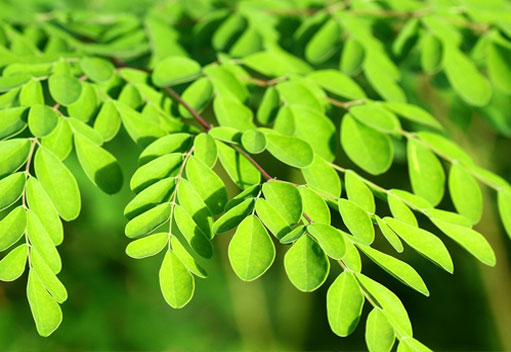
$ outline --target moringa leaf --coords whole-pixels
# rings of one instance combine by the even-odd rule
[[[193,277],[185,266],[172,250],[168,250],[166,253],[159,272],[159,278],[160,286],[164,299],[172,308],[177,309],[184,307],[192,298],[195,290],[195,282]]]
[[[161,252],[169,240],[169,234],[165,232],[150,235],[146,237],[141,238],[134,241],[130,242],[126,248],[126,254],[131,257],[136,259],[140,259],[148,257],[153,256]]]
[[[28,254],[28,247],[25,243],[20,245],[12,250],[5,256],[0,261],[0,280],[7,282],[13,281],[20,277],[24,273],[26,265]]]
[[[341,216],[344,223],[354,237],[359,241],[365,244],[371,244],[374,240],[374,228],[370,218],[366,211],[351,201],[346,199],[338,199],[338,205]]]
[[[456,209],[459,213],[469,219],[472,224],[478,223],[482,215],[483,205],[482,193],[478,183],[469,171],[468,171],[459,164],[456,163],[451,166],[448,182],[450,195]]]
[[[380,308],[374,307],[368,315],[366,323],[365,340],[369,352],[390,352],[395,341],[395,335],[393,327],[389,323],[385,315]]]
[[[24,189],[26,178],[25,174],[21,172],[17,172],[6,177],[0,180],[0,193],[2,196],[0,199],[0,211],[1,211],[8,207],[18,200],[22,195]]]
[[[154,84],[159,87],[171,86],[191,81],[198,77],[201,72],[201,66],[195,61],[186,57],[170,56],[158,62],[154,69],[151,77]]]
[[[60,307],[44,286],[35,270],[30,270],[29,272],[27,286],[27,296],[35,323],[39,334],[45,338],[54,332],[58,328],[62,321],[62,312]]]

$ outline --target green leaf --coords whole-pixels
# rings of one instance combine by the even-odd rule
[[[328,276],[330,264],[324,252],[321,248],[313,239],[308,236],[301,236],[285,254],[284,263],[285,270],[290,280],[300,291],[309,292],[314,291],[322,285]]]
[[[0,251],[3,251],[7,249],[17,242],[23,235],[25,231],[26,227],[26,210],[21,206],[19,206],[9,212],[0,222],[0,234],[2,234],[0,237]]]
[[[216,163],[218,155],[216,143],[213,137],[212,138],[209,134],[201,133],[194,138],[194,150],[193,152],[195,157],[201,161],[210,168],[214,167]]]
[[[188,159],[185,170],[186,170],[186,177],[197,191],[213,214],[215,215],[223,212],[225,205],[227,202],[227,192],[224,184],[220,178],[207,166],[201,161],[194,157]]]
[[[114,156],[104,149],[98,146],[86,137],[79,134],[75,134],[74,139],[76,152],[81,166],[90,180],[107,194],[112,194],[116,193],[121,189],[123,181],[123,176],[119,164]]]
[[[323,112],[324,110],[323,104],[313,92],[312,89],[303,82],[296,79],[292,79],[292,80],[279,83],[276,87],[279,93],[280,99],[289,105],[305,106],[315,111]]]
[[[443,51],[441,42],[435,35],[430,33],[426,33],[423,37],[421,41],[421,66],[424,71],[431,74],[437,72],[440,68],[442,64]]]
[[[171,86],[191,81],[198,77],[201,72],[201,66],[195,61],[185,57],[171,56],[160,61],[156,64],[151,77],[154,84],[159,87]]]
[[[429,296],[429,292],[424,282],[419,274],[408,264],[402,261],[384,253],[362,244],[357,244],[358,248],[372,260],[391,275],[406,285],[416,290],[426,296]]]
[[[357,105],[350,108],[350,116],[354,117],[354,118],[372,128],[384,133],[389,133],[398,132],[401,128],[399,121],[395,115],[378,103],[368,102],[362,105]]]
[[[176,255],[176,254],[169,250],[166,253],[159,272],[159,277],[160,287],[165,300],[172,308],[178,309],[183,307],[190,301],[193,296],[195,288],[195,282],[193,277],[185,266]]]
[[[53,242],[56,246],[59,245],[63,242],[63,226],[57,211],[50,198],[38,180],[31,176],[27,181],[25,190],[28,207],[35,213],[50,236]]]
[[[201,278],[206,278],[208,275],[206,271],[203,267],[198,264],[194,258],[183,245],[177,237],[173,236],[171,238],[171,243],[172,249],[174,253],[180,260],[184,264],[187,269],[195,275]]]
[[[397,196],[393,193],[389,191],[387,198],[388,203],[393,217],[397,219],[410,225],[418,227],[418,223],[416,218],[414,214],[406,204]]]
[[[372,192],[362,179],[354,172],[348,169],[345,174],[345,185],[348,199],[363,209],[367,212],[371,213],[375,213],[375,209],[376,210],[374,197]]]
[[[380,230],[386,239],[396,251],[400,253],[404,251],[403,245],[401,241],[397,235],[394,232],[380,217],[376,216],[375,216],[377,224],[380,229]]]
[[[271,206],[267,200],[260,198],[258,198],[256,202],[256,210],[257,214],[264,224],[277,239],[281,239],[285,235],[292,230],[291,224],[286,221],[281,213],[277,212],[277,210]]]
[[[243,189],[256,184],[259,184],[261,176],[260,173],[254,165],[244,156],[232,148],[222,143],[217,141],[218,152],[220,161],[226,172],[239,187]]]
[[[357,121],[347,113],[343,118],[341,126],[341,143],[345,152],[351,160],[365,171],[371,174],[376,175],[386,172],[392,163],[393,157],[393,146],[389,137]]]
[[[44,137],[50,134],[56,128],[59,121],[59,117],[56,111],[49,106],[37,104],[30,107],[30,111],[28,117],[28,124],[30,131],[34,136],[39,137]]]
[[[320,86],[329,92],[341,97],[348,99],[361,99],[366,97],[364,92],[356,82],[347,75],[339,71],[331,69],[321,70],[310,73],[307,77],[311,79]]]
[[[21,132],[26,126],[27,117],[27,113],[28,109],[25,107],[16,107],[12,108],[0,109],[0,139],[14,135]]]
[[[401,339],[397,349],[397,352],[431,352],[431,350],[426,346],[421,343],[417,340],[413,338],[409,337],[406,337]]]
[[[375,233],[374,232],[374,228],[370,218],[366,211],[351,201],[346,199],[339,199],[338,204],[339,210],[344,223],[353,236],[362,243],[371,244],[374,240]]]
[[[58,103],[65,106],[70,105],[75,102],[79,99],[82,92],[82,85],[80,81],[76,78],[70,75],[66,74],[54,74],[49,78],[48,83],[49,91],[53,99]]]
[[[12,140],[0,141],[0,178],[4,177],[11,174],[16,171],[27,161],[31,147],[31,141],[27,139],[10,139]]]
[[[30,251],[30,257],[31,269],[35,270],[39,278],[43,284],[50,293],[55,300],[59,303],[63,303],[67,300],[68,296],[67,290],[50,267],[48,265],[43,257],[34,246]]]
[[[511,190],[503,189],[498,190],[498,206],[501,219],[507,233],[511,238]]]
[[[493,82],[496,87],[506,94],[511,94],[511,69],[509,63],[509,58],[511,55],[511,47],[506,47],[494,41],[489,45],[488,52],[488,73],[490,78]]]
[[[327,314],[330,327],[335,334],[342,337],[350,335],[357,327],[365,300],[358,283],[353,274],[348,272],[343,272],[335,280],[327,291]]]
[[[57,156],[60,160],[64,160],[68,156],[72,149],[73,145],[72,137],[73,133],[71,128],[67,119],[59,119],[56,128],[47,136],[42,139],[41,144]]]
[[[280,105],[280,97],[277,89],[271,86],[266,89],[261,102],[258,107],[256,117],[258,121],[262,124],[268,124],[272,122],[275,118],[279,109]]]
[[[384,286],[379,283],[360,273],[354,273],[363,290],[367,292],[372,298],[381,308],[389,323],[392,325],[399,335],[403,336],[412,336],[412,328],[407,311],[398,297],[392,292]]]
[[[189,245],[202,257],[207,259],[212,257],[213,253],[213,249],[210,241],[209,240],[208,235],[204,233],[187,211],[180,206],[176,205],[174,209],[174,218],[177,225],[180,231],[186,239]]]
[[[0,193],[3,197],[0,197],[0,211],[1,211],[8,207],[19,199],[22,195],[24,189],[26,178],[25,174],[21,172],[17,172],[0,180]]]
[[[270,206],[273,207],[288,224],[296,224],[300,220],[302,213],[302,200],[297,187],[289,183],[276,181],[270,181],[263,184],[262,191],[265,198]]]
[[[215,32],[212,39],[212,44],[215,49],[219,51],[227,51],[234,43],[245,29],[247,25],[247,20],[240,14],[235,13],[227,18],[219,27]]]
[[[340,260],[345,254],[345,242],[342,234],[339,230],[327,224],[312,223],[314,224],[307,226],[307,231],[313,236],[328,256],[336,260]]]
[[[163,203],[141,214],[130,220],[127,224],[125,229],[125,233],[128,238],[135,238],[143,236],[152,232],[167,222],[169,219],[171,211],[171,207],[170,203]]]
[[[365,56],[365,49],[354,37],[350,37],[344,42],[344,46],[341,54],[340,69],[348,75],[353,76],[360,71],[361,66],[362,67]]]
[[[341,181],[336,171],[319,155],[315,154],[312,163],[307,167],[300,169],[308,186],[312,187],[325,194],[338,198],[341,193]]]
[[[74,135],[78,134],[85,137],[95,144],[99,146],[103,145],[103,140],[100,134],[90,126],[86,123],[78,119],[72,117],[67,120],[72,130]]]
[[[99,100],[98,95],[95,88],[90,84],[86,82],[82,82],[82,91],[80,96],[78,100],[67,107],[68,115],[72,117],[80,120],[84,122],[88,122],[96,115],[99,104]],[[119,100],[122,101],[120,95]]]
[[[181,206],[191,215],[193,219],[207,237],[211,239],[213,236],[212,228],[213,224],[213,216],[203,199],[197,191],[189,181],[185,179],[180,179],[177,188],[177,198]]]
[[[190,86],[185,89],[182,95],[182,99],[197,112],[200,113],[207,107],[213,96],[214,92],[213,87],[210,81],[206,78],[199,78],[193,82]],[[180,104],[178,109],[180,114],[184,117],[188,118],[192,118],[192,114],[181,104]]]
[[[62,267],[61,259],[53,241],[36,214],[31,209],[27,213],[27,230],[28,238],[32,246],[37,249],[48,265],[54,273],[59,273]]]
[[[134,197],[126,206],[123,214],[129,219],[130,219],[164,202],[170,201],[171,196],[175,188],[175,180],[172,176],[168,178],[165,178],[147,187]]]
[[[100,110],[94,121],[94,129],[99,132],[105,142],[109,141],[114,138],[117,134],[120,128],[121,124],[121,119],[116,107],[114,103],[110,101],[105,101],[102,105]]]
[[[249,187],[239,193],[230,200],[228,202],[225,207],[224,211],[227,211],[237,205],[244,201],[244,200],[258,197],[261,190],[261,186],[258,184]]]
[[[391,193],[395,195],[409,206],[424,210],[425,209],[432,208],[433,206],[430,202],[423,198],[407,191],[402,190],[398,189],[390,189]]]
[[[167,135],[166,131],[162,127],[155,123],[146,119],[138,112],[127,105],[117,101],[113,104],[115,104],[121,117],[123,125],[132,139],[138,144],[144,147],[161,137]]]
[[[191,145],[191,138],[190,134],[186,133],[174,133],[160,138],[149,145],[143,150],[139,157],[139,164],[143,165],[156,158],[167,154],[187,151]]]
[[[395,335],[393,327],[389,323],[385,315],[379,308],[374,307],[367,317],[366,325],[365,338],[367,346],[369,352],[391,352],[395,339]]]
[[[156,255],[156,254],[160,253],[167,244],[169,240],[169,234],[165,232],[150,235],[146,237],[138,239],[129,243],[126,249],[126,254],[131,257],[136,259],[140,259]]]
[[[464,168],[459,164],[453,164],[450,169],[448,182],[451,198],[457,211],[462,215],[469,219],[472,224],[478,223],[482,215],[483,205],[482,193],[478,183],[472,175]]]
[[[303,208],[303,212],[307,214],[311,218],[313,222],[317,223],[330,224],[331,218],[330,211],[326,202],[316,192],[305,186],[300,186],[299,189],[302,200]]]
[[[245,85],[232,73],[224,67],[220,65],[209,65],[204,68],[204,72],[208,77],[211,81],[214,87],[217,96],[235,99],[241,102],[247,100],[249,93]]]
[[[253,119],[253,114],[251,110],[236,99],[221,96],[214,99],[213,106],[215,115],[220,126],[229,127],[242,131],[256,128],[252,121]]]
[[[414,139],[409,139],[407,146],[408,169],[412,188],[415,194],[428,200],[431,204],[435,206],[439,204],[444,195],[445,175],[442,165],[434,153],[429,150],[423,143]]]
[[[481,107],[487,105],[491,98],[492,94],[491,86],[485,77],[479,72],[474,64],[465,54],[455,47],[448,45],[444,45],[443,67],[450,83],[453,88],[465,102],[472,105]]]
[[[479,260],[486,265],[493,266],[496,264],[496,259],[495,254],[491,246],[485,238],[485,237],[478,232],[468,227],[461,225],[447,222],[431,215],[430,219],[441,231],[458,243]]]
[[[244,200],[240,203],[227,210],[223,215],[216,220],[213,226],[212,230],[214,234],[218,234],[226,232],[233,229],[239,225],[248,215],[253,210],[255,202],[253,198],[249,198]]]
[[[392,218],[387,217],[383,219],[404,241],[418,252],[451,274],[453,271],[453,265],[451,257],[447,249],[441,240],[430,232],[416,227]]]
[[[465,165],[473,165],[474,163],[471,157],[464,151],[460,147],[450,140],[439,134],[425,131],[417,132],[417,136],[432,149],[436,152],[439,152],[453,159],[461,162]]]
[[[302,225],[301,225],[289,232],[281,238],[278,240],[283,244],[290,244],[294,242],[307,233],[306,231],[306,227]]]
[[[41,336],[46,337],[52,334],[59,326],[62,321],[62,312],[60,307],[44,286],[35,270],[30,270],[28,278],[27,289],[27,296],[34,320],[36,324],[37,331]]]
[[[314,155],[312,150],[308,143],[298,138],[290,136],[284,136],[271,134],[267,134],[266,137],[267,143],[266,148],[269,153],[282,162],[288,165],[299,168],[303,168],[308,166],[312,163]]]
[[[42,86],[39,80],[31,80],[21,88],[19,97],[20,105],[25,106],[31,106],[37,104],[44,104],[44,98]]]
[[[417,106],[411,104],[396,102],[386,102],[380,104],[384,107],[390,110],[401,117],[406,119],[423,125],[432,127],[438,129],[443,129],[442,125],[427,111]]]
[[[399,102],[406,102],[406,96],[400,86],[396,83],[394,78],[391,73],[384,69],[382,69],[382,66],[386,66],[377,55],[367,55],[364,61],[364,73],[367,79],[376,92],[386,101]]]
[[[237,229],[229,244],[228,254],[231,265],[235,273],[244,281],[252,281],[264,274],[269,269],[275,258],[275,247],[268,233],[258,218],[254,215],[250,215],[244,219]]]
[[[316,64],[320,64],[324,62],[334,55],[338,48],[338,46],[341,40],[342,29],[336,20],[332,18],[325,23],[314,35],[305,48],[305,56],[309,62]]]
[[[109,81],[114,75],[114,65],[110,62],[104,59],[99,58],[95,57],[86,57],[79,61],[81,68],[87,76],[89,78],[94,81],[99,83]]]
[[[0,92],[6,92],[12,89],[19,87],[23,85],[31,79],[31,76],[27,74],[16,74],[14,75],[4,76],[0,76]]]
[[[229,127],[212,127],[214,128],[210,129],[208,134],[212,136],[214,138],[220,141],[222,141],[227,143],[231,143],[235,144],[241,142],[241,139],[242,133],[236,129]]]
[[[250,129],[245,131],[242,135],[241,141],[243,146],[248,152],[252,154],[256,154],[260,153],[264,151],[266,147],[266,138],[263,133],[259,131],[254,129]]]
[[[20,245],[12,250],[5,256],[0,261],[0,280],[8,282],[15,280],[21,276],[25,270],[27,260],[28,252],[28,247],[25,243]]]
[[[44,147],[40,147],[36,153],[35,158],[35,171],[38,179],[55,206],[59,214],[64,220],[69,221],[74,220],[79,215],[81,207],[81,198],[78,186],[74,177],[64,164],[50,151]]]
[[[161,156],[151,161],[137,169],[130,180],[130,187],[134,192],[139,192],[143,189],[164,178],[165,178],[177,175],[181,166],[183,161],[183,157],[181,153],[173,153]]]

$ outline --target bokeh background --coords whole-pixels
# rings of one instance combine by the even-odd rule
[[[203,264],[210,274],[206,280],[197,279],[195,298],[183,310],[172,310],[164,301],[159,290],[158,277],[161,255],[143,260],[133,260],[123,253],[128,241],[124,234],[125,219],[122,211],[133,195],[126,182],[135,170],[137,157],[141,150],[131,142],[126,133],[122,133],[106,146],[119,159],[125,178],[125,184],[121,192],[113,196],[105,195],[91,184],[72,155],[66,162],[78,179],[82,195],[82,213],[78,220],[65,224],[65,242],[58,248],[64,261],[60,278],[68,289],[69,299],[63,306],[64,320],[60,328],[48,338],[38,337],[25,295],[26,275],[12,283],[0,283],[0,351],[93,351],[116,350],[220,351],[325,350],[366,350],[363,338],[365,317],[351,337],[341,338],[331,333],[326,318],[325,297],[328,284],[313,293],[300,293],[289,283],[283,268],[283,256],[287,247],[277,244],[278,258],[266,275],[252,283],[241,282],[233,273],[225,254],[232,232],[217,236],[214,241],[216,253],[213,259]],[[441,236],[451,252],[455,265],[454,276],[442,271],[407,248],[399,257],[417,269],[430,289],[431,296],[427,298],[402,285],[369,261],[364,261],[364,271],[394,291],[402,300],[410,314],[416,337],[434,350],[455,351],[511,350],[511,243],[498,218],[495,193],[483,187],[485,202],[483,218],[475,228],[487,237],[497,254],[497,267],[490,268],[480,264],[445,236]],[[452,137],[481,165],[511,181],[511,140],[506,131],[511,131],[511,118],[508,110],[501,129],[492,121],[465,107],[445,88],[445,77],[426,77],[411,74],[403,80],[403,84],[412,101],[434,113],[446,127]],[[26,4],[41,3],[45,6],[112,9],[125,8],[142,13],[151,1],[57,1],[31,1]],[[410,189],[404,157],[404,146],[396,142],[396,163],[388,173],[375,179],[381,186]],[[258,160],[280,178],[301,182],[299,174],[282,166],[263,153]],[[348,167],[353,166],[340,151],[337,164]],[[390,247],[380,239],[376,246],[390,253]],[[337,124],[340,119],[340,111],[331,111],[330,116]],[[447,209],[453,209],[448,195],[441,206]],[[231,196],[237,192],[231,182],[225,177]],[[339,273],[339,268],[334,265],[328,283]],[[364,316],[370,311],[366,305]]]

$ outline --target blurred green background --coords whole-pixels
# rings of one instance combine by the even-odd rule
[[[173,310],[165,304],[159,289],[158,277],[161,255],[143,260],[134,260],[123,254],[128,241],[124,234],[125,219],[122,211],[133,195],[126,182],[121,192],[113,196],[105,195],[89,182],[73,155],[66,161],[78,179],[82,195],[82,213],[78,220],[65,225],[65,241],[59,248],[63,261],[61,279],[68,289],[70,299],[63,305],[64,320],[60,328],[48,338],[38,337],[25,296],[26,275],[15,282],[0,284],[0,351],[65,351],[136,350],[199,351],[232,350],[260,351],[283,350],[366,350],[363,338],[366,309],[362,320],[354,334],[347,338],[339,338],[331,332],[326,319],[325,296],[328,284],[313,293],[301,293],[292,286],[286,276],[282,265],[285,246],[277,245],[278,258],[266,275],[252,283],[241,282],[230,269],[225,250],[233,233],[220,234],[214,241],[216,256],[204,265],[210,274],[206,280],[197,279],[195,298],[183,310]],[[483,188],[485,207],[483,218],[475,228],[487,237],[497,254],[497,266],[491,269],[479,263],[446,237],[442,237],[452,254],[455,265],[455,275],[447,274],[408,249],[399,256],[417,269],[430,289],[431,296],[427,298],[402,285],[369,261],[364,261],[364,272],[387,286],[401,298],[410,315],[416,337],[434,350],[461,351],[511,350],[511,243],[498,219],[495,194]],[[445,125],[453,138],[469,152],[478,164],[499,174],[509,181],[511,177],[511,140],[501,135],[488,123],[471,111],[460,109],[459,102],[451,95],[436,92],[428,78],[412,76],[404,80],[406,89],[420,92],[413,100],[434,113]],[[124,132],[106,146],[120,161],[126,181],[134,173],[139,150]],[[60,1],[52,2],[54,7],[131,8],[143,9],[149,1]],[[378,183],[386,187],[409,189],[407,170],[402,154],[390,172],[377,178]],[[257,159],[280,178],[301,182],[300,176],[263,154]],[[354,166],[341,154],[336,163],[349,167]],[[381,240],[376,246],[386,251],[391,248]],[[340,272],[334,265],[328,283]],[[236,189],[224,176],[232,195]],[[441,207],[453,209],[447,198]],[[340,116],[334,111],[331,115],[338,124]],[[397,150],[403,151],[404,145],[396,144]]]

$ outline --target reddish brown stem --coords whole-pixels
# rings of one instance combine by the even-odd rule
[[[169,87],[164,87],[164,88],[171,96],[188,110],[192,115],[204,128],[206,132],[210,130],[211,129],[211,125],[203,119],[201,115],[187,103],[182,98],[176,91]]]

